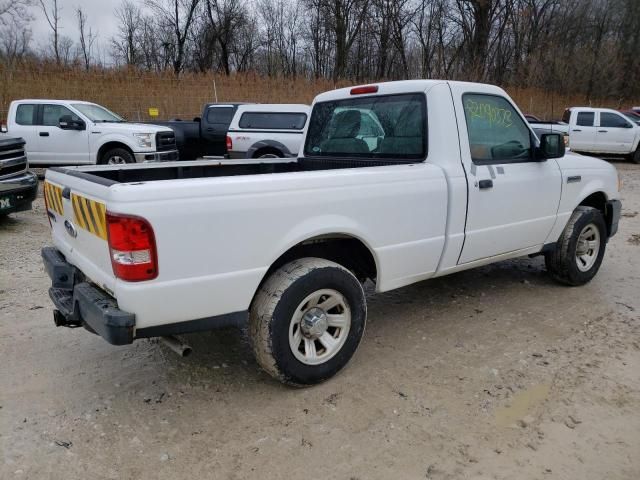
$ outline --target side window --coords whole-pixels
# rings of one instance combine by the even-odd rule
[[[41,125],[46,126],[58,126],[60,118],[66,115],[71,116],[73,120],[80,120],[80,118],[70,110],[64,106],[61,105],[45,104],[42,109],[42,120]]]
[[[594,119],[595,115],[594,112],[579,112],[577,116],[576,125],[579,126],[584,126],[593,127],[594,123]]]
[[[16,115],[16,123],[20,125],[25,125],[27,126],[34,125],[34,116],[36,109],[36,104],[21,104],[17,106]]]
[[[253,128],[258,129],[278,129],[303,130],[307,117],[306,113],[285,112],[287,113],[265,112],[244,112],[239,121],[239,127],[249,129]]]
[[[569,124],[570,120],[571,109],[565,109],[565,110],[562,117],[562,122]]]
[[[613,113],[605,112],[600,112],[600,126],[610,128],[628,128],[632,125],[621,116]]]
[[[207,123],[208,123],[217,130],[227,130],[230,124],[235,112],[235,107],[210,107],[207,112]]]
[[[514,108],[505,98],[499,96],[482,94],[464,94],[463,102],[469,140],[471,157],[474,163],[478,164],[519,162],[528,161],[532,158],[531,132]]]

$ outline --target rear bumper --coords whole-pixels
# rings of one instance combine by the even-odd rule
[[[20,211],[30,210],[33,202],[37,196],[38,184],[38,177],[33,173],[25,170],[25,172],[6,178],[0,179],[0,214],[7,214]]]
[[[179,155],[178,150],[169,150],[171,151],[152,152],[148,152],[134,153],[134,157],[138,163],[153,161],[175,161],[179,160]]]
[[[621,213],[621,200],[608,200],[606,206],[606,215],[608,231],[608,236],[611,237],[615,235],[618,230],[618,226]]]
[[[84,280],[82,273],[72,265],[67,262],[63,256],[57,249],[50,247],[44,247],[41,252],[46,272],[52,280],[52,285],[49,291],[49,295],[55,307],[54,314],[54,321],[57,326],[77,327],[82,326],[104,338],[108,342],[114,345],[123,345],[132,343],[134,339],[135,325],[135,315],[121,310],[117,306],[116,300],[104,292]]]
[[[41,252],[45,270],[53,282],[48,294],[55,306],[54,315],[55,326],[79,327],[83,326],[88,330],[99,335],[112,345],[124,345],[132,343],[135,339],[205,331],[225,327],[243,327],[248,316],[246,311],[176,323],[153,326],[142,329],[136,329],[135,314],[119,310],[116,299],[87,281],[81,271],[66,261],[60,251],[53,247],[44,247]]]

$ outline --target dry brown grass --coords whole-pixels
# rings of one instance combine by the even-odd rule
[[[236,74],[229,76],[211,73],[187,73],[176,79],[172,73],[153,73],[122,69],[103,69],[86,72],[76,68],[62,68],[50,65],[21,64],[11,68],[0,64],[0,119],[4,119],[10,102],[16,99],[35,98],[76,99],[92,101],[104,105],[131,120],[149,120],[148,109],[152,107],[159,108],[159,119],[176,118],[189,119],[200,114],[203,103],[214,101],[216,91],[218,101],[240,101],[270,103],[310,103],[316,94],[349,84],[345,82],[338,85],[327,79],[309,80],[302,78],[292,79],[260,76],[252,73]],[[560,117],[565,107],[587,103],[582,95],[560,95],[537,89],[507,88],[522,110],[548,119]],[[615,100],[599,99],[590,103],[594,106],[620,107]]]

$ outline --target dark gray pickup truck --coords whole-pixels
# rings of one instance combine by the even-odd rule
[[[25,141],[21,138],[0,138],[0,217],[7,215],[14,212],[29,210],[37,194],[38,184],[38,179],[36,175],[28,170],[28,164],[25,152]]]
[[[226,138],[228,129],[232,119],[240,103],[211,103],[204,106],[201,117],[197,117],[190,121],[176,119],[164,122],[152,121],[154,125],[166,126],[174,130],[176,143],[181,160],[192,160],[206,156],[219,156],[227,154]]]

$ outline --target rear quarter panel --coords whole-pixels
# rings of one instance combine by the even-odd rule
[[[158,248],[159,276],[154,281],[135,283],[116,281],[114,292],[122,309],[136,314],[138,328],[208,317],[247,309],[260,282],[272,263],[289,248],[307,239],[326,234],[346,234],[361,239],[372,251],[378,267],[378,290],[387,290],[429,277],[435,272],[444,245],[447,205],[447,187],[443,172],[438,166],[421,164],[264,175],[150,182],[145,184],[120,184],[109,187],[108,208],[112,212],[139,215],[147,219],[153,227]]]

